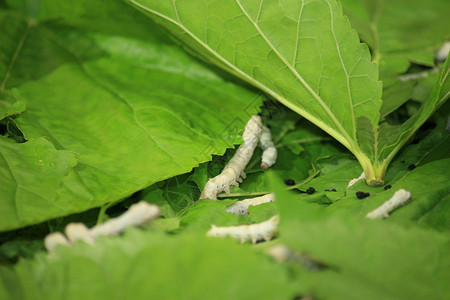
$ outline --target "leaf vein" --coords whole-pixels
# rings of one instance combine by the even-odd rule
[[[294,105],[265,85],[251,77],[231,63],[226,59],[215,51],[210,46],[206,44],[182,24],[173,19],[143,5],[133,0],[127,0],[137,7],[173,24],[177,26],[203,47],[211,53],[218,61],[214,61],[209,58],[210,62],[217,64],[223,63],[222,67],[229,71],[231,73],[252,84],[256,87],[262,90],[282,103],[306,118],[320,127],[331,135],[347,148],[352,151],[357,147],[351,138],[328,108],[313,90],[308,86],[313,95],[316,95],[319,103],[326,113],[331,119],[338,129],[340,131],[337,131],[329,126],[320,119],[301,108]]]
[[[22,49],[29,32],[30,28],[30,24],[27,24],[25,31],[22,36],[20,40],[12,57],[4,78],[0,86],[0,92],[3,92],[6,86],[6,84],[9,78],[16,61]]]
[[[327,0],[326,2],[329,7],[330,14],[331,20],[331,31],[335,42],[336,48],[339,58],[341,65],[346,76],[346,78],[347,92],[350,104],[350,109],[351,115],[352,125],[353,131],[352,129],[353,140],[357,141],[356,140],[356,129],[355,118],[353,101],[351,93],[349,78],[349,74],[348,73],[345,65],[343,61],[339,45],[334,28],[334,15],[330,4]]]
[[[262,9],[263,3],[264,0],[261,0],[260,3],[260,4],[257,15],[256,20],[256,22],[259,22],[260,14]]]
[[[258,24],[253,21],[247,12],[242,5],[239,0],[235,0],[238,5],[240,9],[247,18],[255,28],[270,48],[290,71],[305,88],[313,97],[319,104],[326,113],[332,120],[340,131],[342,135],[346,138],[349,144],[352,140],[351,138],[343,127],[341,123],[337,120],[336,116],[331,112],[329,108],[323,101],[320,97],[309,85],[297,71],[279,52],[276,48],[270,41],[258,25]]]
[[[304,6],[304,1],[302,0],[301,6],[297,20],[296,38],[296,42],[294,50],[294,54],[292,64],[295,67],[297,59],[298,51],[298,45],[300,38],[299,39],[300,25],[301,22],[300,22]]]

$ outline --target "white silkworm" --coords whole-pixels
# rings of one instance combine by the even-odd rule
[[[94,237],[101,235],[116,235],[124,231],[127,227],[134,226],[139,226],[146,223],[151,220],[160,217],[160,208],[156,205],[152,205],[144,201],[142,201],[133,205],[124,213],[118,217],[110,220],[102,224],[96,226],[91,229],[91,232]]]
[[[272,138],[270,130],[267,126],[262,126],[262,130],[260,138],[260,146],[263,151],[262,158],[261,167],[264,171],[270,167],[275,164],[277,157],[277,150],[272,140]]]
[[[79,240],[81,240],[89,244],[94,244],[95,240],[90,230],[82,223],[71,223],[66,226],[65,231],[66,236],[72,245],[73,244]]]
[[[354,184],[360,180],[362,180],[366,179],[365,173],[363,171],[362,174],[357,178],[355,178],[349,181],[347,188],[347,189],[354,185]]]
[[[411,198],[411,193],[408,191],[403,189],[399,189],[401,190],[396,191],[392,197],[377,208],[366,215],[366,217],[372,219],[386,218],[390,215],[388,214],[397,208],[397,207],[402,206],[409,202]]]
[[[437,51],[436,56],[436,60],[441,61],[443,61],[442,62],[446,60],[448,55],[449,55],[450,49],[450,42],[445,42],[441,48]]]
[[[49,234],[45,237],[44,242],[45,247],[48,251],[48,252],[52,253],[58,245],[70,246],[70,244],[66,237],[61,233],[59,232],[54,232]]]
[[[279,245],[272,246],[271,249],[270,247],[267,253],[279,263],[288,261],[293,255],[293,251],[286,246],[281,244]]]
[[[160,211],[158,206],[142,201],[131,206],[128,210],[118,217],[89,229],[83,223],[71,223],[66,226],[65,231],[67,238],[62,234],[58,232],[52,233],[46,236],[44,243],[46,248],[50,253],[53,252],[57,245],[64,245],[69,246],[80,240],[82,240],[92,245],[95,241],[96,237],[103,235],[111,236],[112,235],[117,235],[124,231],[127,227],[134,226],[140,226],[160,216]]]
[[[268,220],[263,222],[250,225],[233,226],[219,227],[211,224],[211,229],[207,232],[207,236],[216,237],[224,237],[229,236],[234,239],[238,240],[242,243],[249,241],[255,243],[260,240],[268,241],[275,235],[279,221],[279,215],[275,215]]]
[[[235,154],[218,176],[209,179],[204,188],[200,196],[200,199],[211,199],[216,200],[219,193],[223,191],[229,194],[231,185],[237,186],[242,181],[241,177],[245,178],[244,170],[253,154],[254,150],[258,143],[262,127],[262,122],[259,116],[253,115],[246,125],[242,137],[244,142],[238,149]]]
[[[265,203],[267,203],[275,201],[275,195],[274,193],[271,193],[258,197],[247,199],[242,200],[235,203],[227,207],[226,210],[228,212],[237,215],[248,215],[248,210],[249,206],[256,206]]]

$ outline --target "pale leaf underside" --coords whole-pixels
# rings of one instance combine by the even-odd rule
[[[370,62],[370,55],[366,46],[360,43],[356,33],[352,30],[339,5],[333,1],[324,0],[320,1],[180,1],[129,0],[129,2],[147,13],[179,38],[217,64],[259,88],[322,128],[358,156],[360,150],[357,139],[357,120],[361,117],[368,118],[374,130],[379,118],[378,112],[381,105],[381,87],[376,66]]]

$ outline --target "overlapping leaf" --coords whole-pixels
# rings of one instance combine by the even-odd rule
[[[446,217],[448,205],[445,200],[450,192],[447,182],[449,178],[447,171],[450,163],[448,159],[449,135],[446,126],[448,111],[448,104],[430,119],[427,127],[417,132],[413,144],[408,145],[394,160],[386,175],[385,189],[381,187],[369,187],[361,180],[347,190],[348,182],[361,174],[358,162],[334,141],[323,141],[325,134],[310,127],[306,127],[306,121],[297,122],[297,127],[289,132],[278,144],[278,151],[285,154],[279,156],[277,162],[272,168],[272,173],[283,179],[295,179],[297,183],[301,183],[306,176],[297,178],[292,174],[303,174],[310,169],[307,164],[314,165],[319,174],[298,188],[303,191],[311,187],[315,188],[315,193],[311,194],[302,193],[297,195],[299,199],[308,203],[319,204],[323,207],[327,207],[327,211],[338,214],[343,211],[357,215],[364,215],[390,198],[395,191],[401,188],[409,190],[414,195],[411,203],[395,212],[386,222],[393,222],[404,225],[431,228],[438,231],[446,231],[450,230],[449,222]],[[260,191],[270,191],[271,175],[260,171],[249,174],[248,178],[240,186],[240,193],[250,193]],[[287,147],[293,145],[302,146],[301,154],[297,154],[305,163],[294,163],[291,169],[285,166],[293,159],[288,152],[297,153],[298,147]],[[355,196],[357,191],[370,192],[370,197],[363,199],[359,199]],[[279,131],[274,122],[273,131]],[[291,177],[284,177],[291,173]]]
[[[0,27],[2,31],[2,41],[0,51],[0,90],[3,95],[2,116],[16,114],[24,110],[11,106],[16,100],[26,104],[27,110],[13,120],[28,141],[20,144],[3,137],[1,141],[1,201],[0,230],[11,229],[94,207],[120,199],[155,182],[189,171],[201,162],[209,160],[211,154],[221,154],[239,140],[239,132],[260,104],[261,97],[246,88],[228,82],[190,57],[166,38],[153,23],[128,6],[118,1],[63,3],[48,0],[35,7],[32,2],[20,3],[12,1],[12,5],[20,7],[23,13],[6,9],[0,12]],[[110,15],[119,15],[114,21]]]
[[[411,62],[430,66],[434,66],[435,53],[450,36],[450,32],[448,26],[447,17],[450,5],[447,1],[433,0],[425,2],[417,1],[351,0],[343,0],[342,3],[345,13],[349,18],[353,26],[358,32],[362,40],[371,47],[374,61],[379,62],[381,78],[385,87],[393,84],[399,74],[406,72]]]
[[[399,150],[409,139],[425,122],[432,114],[434,112],[448,100],[450,96],[450,57],[448,57],[440,73],[437,81],[426,102],[421,107],[419,111],[402,124],[397,126],[390,126],[384,123],[380,126],[377,139],[379,141],[376,147],[378,150],[379,156],[377,160],[386,164],[389,164],[393,157]]]
[[[282,185],[274,185],[278,199],[276,203],[280,210],[281,219],[280,230],[280,239],[294,250],[304,253],[323,263],[327,269],[318,272],[299,275],[300,280],[306,276],[311,280],[310,293],[314,298],[333,299],[429,299],[447,299],[450,293],[447,282],[450,262],[447,254],[450,241],[447,235],[417,228],[402,227],[390,222],[369,220],[353,212],[335,210],[331,211],[318,204],[312,204],[300,199],[295,195],[286,193]],[[413,194],[413,201],[423,202],[424,194]]]
[[[290,299],[295,295],[296,287],[289,278],[287,271],[248,247],[243,247],[231,240],[218,240],[195,234],[184,234],[176,237],[150,231],[145,232],[132,230],[123,237],[102,239],[98,241],[95,247],[80,243],[72,248],[61,247],[51,256],[41,253],[35,261],[22,261],[14,268],[14,272],[4,267],[0,267],[0,298],[5,299],[135,299],[242,299]]]
[[[362,45],[342,13],[339,4],[332,0],[290,1],[230,1],[218,3],[211,1],[188,2],[181,0],[171,2],[140,0],[127,0],[134,6],[143,11],[188,45],[199,54],[237,76],[256,86],[323,129],[345,146],[356,156],[365,172],[369,185],[379,185],[383,183],[387,167],[394,156],[424,121],[448,98],[446,84],[446,64],[436,89],[420,113],[402,126],[396,128],[383,126],[378,132],[379,113],[381,106],[381,86],[376,65],[372,63],[366,47]],[[348,2],[349,9],[362,13],[362,21],[356,18],[355,24],[367,38],[374,53],[374,60],[378,63],[380,56],[379,42],[383,40],[383,51],[401,51],[404,56],[407,48],[412,47],[408,58],[429,62],[437,43],[442,43],[445,30],[439,23],[442,18],[436,17],[443,6],[436,2],[424,11],[428,19],[438,18],[430,26],[439,28],[427,43],[434,46],[429,49],[425,47],[423,35],[415,44],[399,38],[405,29],[398,23],[401,17],[381,25],[383,36],[379,37],[377,26],[382,4],[368,1],[365,5]],[[389,103],[382,108],[383,116],[396,109],[408,99],[412,86],[401,85],[403,93],[394,103]],[[387,7],[387,19],[393,20],[392,15],[400,13],[401,4]],[[396,27],[394,37],[386,37],[390,24]],[[403,59],[383,62],[396,71],[396,64]],[[414,29],[424,20],[410,15],[408,21],[416,20]],[[428,31],[420,29],[421,34]],[[393,86],[393,92],[399,87]],[[390,14],[392,8],[396,13]]]
[[[381,87],[376,66],[370,62],[370,55],[366,46],[359,43],[359,39],[342,13],[340,6],[334,1],[228,1],[224,2],[204,1],[163,1],[129,0],[131,4],[144,11],[189,45],[212,61],[234,74],[256,86],[322,128],[357,155],[361,156],[357,139],[357,120],[361,117],[367,117],[374,131],[379,118],[378,112],[381,105]]]

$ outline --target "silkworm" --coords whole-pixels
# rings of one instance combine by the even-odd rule
[[[360,180],[366,179],[365,173],[363,171],[362,174],[357,178],[355,178],[349,181],[347,188],[347,189],[354,185],[354,184]]]
[[[59,232],[54,232],[47,235],[44,240],[44,245],[48,252],[50,253],[54,252],[55,248],[59,245],[70,246],[70,244],[66,237],[61,233]]]
[[[93,244],[98,236],[104,235],[108,236],[117,235],[124,231],[127,228],[131,226],[140,226],[150,221],[151,220],[159,217],[160,213],[159,207],[144,201],[138,203],[133,205],[119,217],[111,219],[104,223],[89,229],[82,223],[71,223],[66,226],[65,231],[66,236],[58,232],[52,233],[46,236],[44,243],[46,248],[50,253],[54,251],[57,245],[62,245],[69,246],[80,240],[87,242],[85,243]]]
[[[261,135],[262,124],[261,117],[254,115],[250,119],[246,125],[242,137],[244,142],[238,149],[235,154],[225,167],[221,173],[215,177],[208,180],[201,194],[199,199],[211,199],[216,200],[219,193],[223,191],[229,194],[231,186],[238,186],[242,181],[241,177],[245,178],[244,170],[252,156],[255,149],[259,141],[260,133]]]
[[[66,236],[70,243],[73,244],[78,241],[81,240],[89,244],[93,244],[95,241],[95,239],[90,230],[82,223],[71,223],[66,226],[65,231]]]
[[[211,229],[207,232],[207,236],[216,237],[224,237],[229,236],[234,239],[238,240],[242,243],[249,241],[253,243],[262,240],[268,241],[275,235],[279,221],[279,215],[275,215],[268,220],[263,222],[249,225],[233,226],[219,227],[211,224]]]
[[[275,195],[274,193],[270,193],[262,196],[248,199],[245,199],[241,201],[239,201],[227,207],[226,210],[228,212],[237,215],[248,215],[248,210],[249,206],[256,206],[265,203],[267,203],[275,201]]]
[[[450,42],[445,42],[442,46],[436,53],[436,60],[439,61],[444,62],[447,58],[449,54],[450,50]]]
[[[366,215],[366,217],[372,219],[386,218],[390,215],[388,214],[397,208],[397,207],[402,206],[409,202],[411,198],[411,193],[408,191],[403,189],[399,189],[401,190],[396,191],[392,197],[377,208]]]
[[[101,235],[116,235],[124,231],[127,227],[134,226],[139,226],[144,224],[151,220],[158,218],[160,215],[160,208],[156,205],[152,205],[144,201],[142,201],[133,205],[124,213],[118,217],[110,220],[102,224],[96,226],[91,229],[91,232],[94,237]]]
[[[277,157],[277,150],[272,140],[272,138],[270,130],[267,126],[262,126],[262,129],[259,144],[263,152],[262,156],[261,169],[265,170],[275,164]]]

